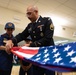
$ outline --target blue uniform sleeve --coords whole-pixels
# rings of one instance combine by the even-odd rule
[[[14,44],[26,39],[29,35],[28,30],[28,25],[22,33],[20,33],[13,38],[12,37],[12,41]]]
[[[3,44],[3,39],[1,35],[0,36],[0,46],[4,45]]]

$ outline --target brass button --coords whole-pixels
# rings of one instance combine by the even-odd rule
[[[36,36],[33,37],[36,38]]]
[[[32,32],[35,33],[35,31]]]

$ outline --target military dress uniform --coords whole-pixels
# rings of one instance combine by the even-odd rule
[[[7,54],[6,51],[3,50],[0,50],[0,75],[2,75],[3,74],[3,75],[10,75],[11,72],[11,69],[12,69],[13,54],[11,53],[11,54]],[[7,33],[3,34],[0,36],[0,46],[4,46],[5,44],[4,41],[6,41],[10,39],[14,36],[12,35],[12,37],[9,37],[9,35]],[[3,74],[4,71],[4,74]],[[2,73],[2,74],[1,74]]]
[[[29,23],[28,25],[23,32],[18,34],[16,37],[12,39],[12,41],[13,43],[17,43],[25,39],[28,36],[30,35],[32,39],[32,43],[30,44],[30,47],[41,47],[41,46],[50,46],[50,45],[54,45],[54,41],[53,41],[53,33],[54,33],[54,28],[52,21],[49,17],[41,17],[41,15],[37,21],[33,23]],[[45,70],[45,69],[38,67],[34,65],[34,67],[35,69],[34,69],[34,74],[33,75],[45,75],[43,74],[44,73],[44,71],[46,71],[47,73],[49,73],[49,74],[46,74],[46,75],[54,75],[56,73],[52,71],[52,72],[51,71],[48,72],[48,71]],[[51,72],[52,74],[50,74],[49,72]]]

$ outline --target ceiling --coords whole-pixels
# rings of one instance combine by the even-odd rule
[[[43,0],[0,0],[0,6],[8,9],[11,9],[15,11],[20,12],[24,14],[26,13],[26,9],[28,5],[32,4],[38,6],[40,14],[44,16],[50,16],[54,15],[66,20],[67,22],[68,23],[63,23],[61,25],[76,29],[76,0],[45,0],[47,1]],[[60,19],[58,22],[60,22],[61,23]]]

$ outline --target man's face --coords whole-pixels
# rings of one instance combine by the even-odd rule
[[[26,14],[29,20],[32,22],[36,21],[36,17],[37,13],[35,10],[30,10],[28,9]]]

